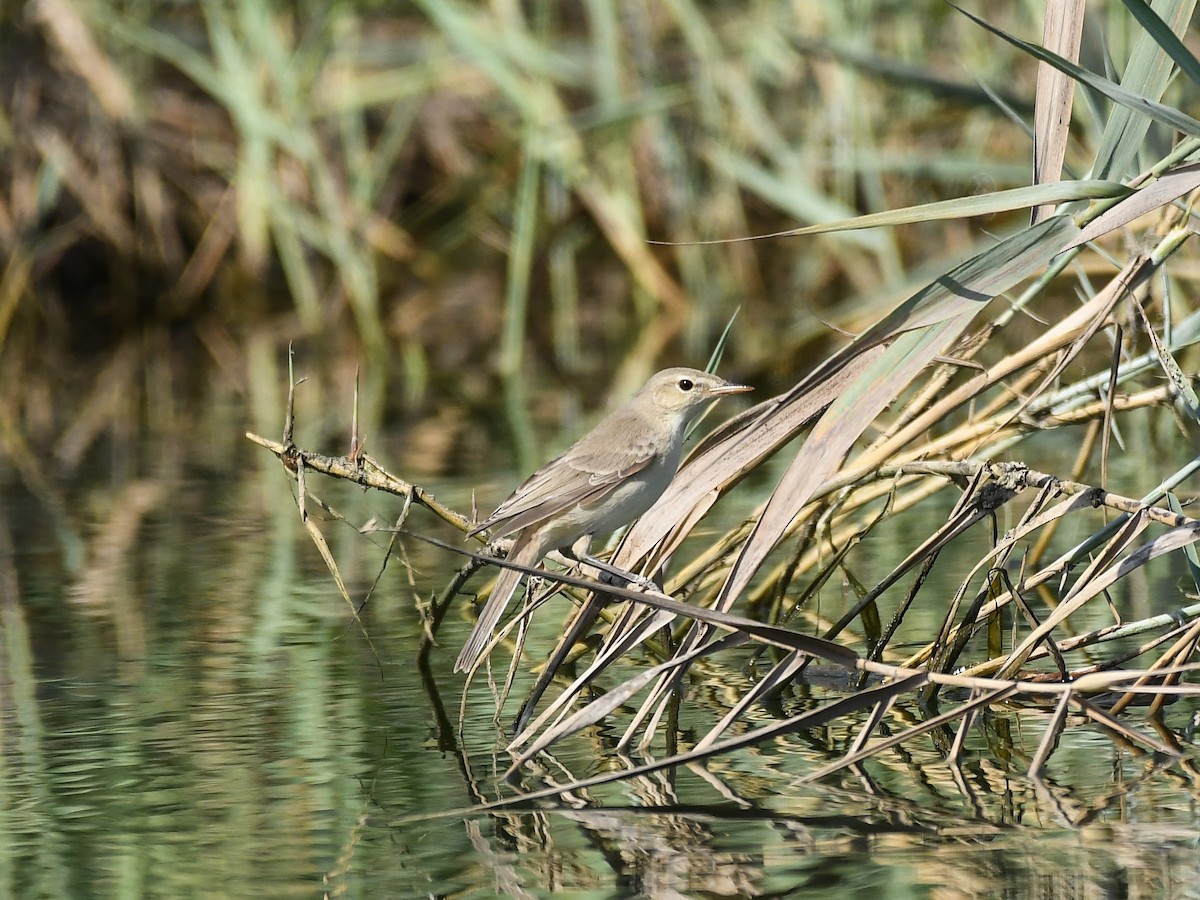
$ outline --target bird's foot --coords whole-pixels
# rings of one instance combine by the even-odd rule
[[[562,550],[563,555],[574,561],[591,566],[598,570],[598,579],[603,584],[616,587],[627,587],[632,584],[645,590],[663,591],[662,586],[642,575],[624,570],[607,562],[585,553],[577,553],[572,550]]]
[[[602,569],[599,573],[599,581],[603,584],[616,587],[626,587],[633,585],[646,590],[652,590],[660,593],[664,590],[658,583],[637,573],[613,571],[607,571]]]

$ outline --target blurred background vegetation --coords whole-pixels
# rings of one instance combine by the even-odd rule
[[[923,281],[986,245],[988,229],[1012,227],[1025,213],[816,237],[698,246],[691,242],[744,236],[1028,183],[1034,64],[939,0],[700,2],[290,2],[219,0],[192,3],[38,0],[0,12],[0,380],[0,435],[15,460],[49,455],[68,473],[100,442],[124,460],[136,433],[205,434],[215,465],[229,461],[246,423],[273,434],[279,426],[284,349],[295,342],[310,404],[309,446],[344,440],[354,369],[362,365],[365,432],[404,425],[398,464],[419,477],[479,462],[480,447],[514,447],[521,465],[536,461],[538,424],[577,433],[581,415],[624,393],[661,364],[702,364],[731,315],[740,310],[724,368],[763,387],[788,386],[850,331],[861,330]],[[1123,59],[1133,21],[1118,3],[1090,3],[1083,62],[1103,72],[1106,54]],[[1034,39],[1041,27],[1041,2],[988,5],[994,24]],[[1099,126],[1084,104],[1076,110],[1076,142],[1094,140]],[[1086,161],[1090,148],[1071,145],[1066,158]]]
[[[408,879],[393,833],[363,828],[369,815],[471,802],[460,774],[434,741],[410,654],[427,632],[422,603],[455,562],[416,544],[366,610],[373,647],[361,640],[296,515],[276,461],[243,438],[247,429],[277,437],[285,413],[288,344],[297,350],[297,442],[307,449],[346,451],[357,371],[366,450],[419,485],[485,468],[527,470],[581,431],[594,413],[662,365],[701,365],[736,312],[721,371],[771,396],[919,289],[1030,221],[1028,210],[818,236],[697,245],[1030,184],[1036,62],[939,0],[416,0],[34,0],[0,5],[0,721],[0,894],[47,870],[44,895],[79,895],[106,879],[212,890],[285,871],[310,891],[314,873],[380,871]],[[1138,849],[1137,865],[1189,885],[1195,833],[1192,793],[1169,781],[1136,804],[1105,788],[1095,808],[1168,821],[1179,802],[1177,843],[1106,830],[1049,874],[1105,872]],[[979,821],[991,817],[1018,840],[1018,866],[1049,846],[1011,829],[1012,817],[1043,815],[1032,797],[1013,800],[1004,768],[984,814],[974,797],[949,813],[950,834],[969,836],[930,885],[972,872],[985,895],[999,882],[978,848]],[[1125,417],[1125,486],[1140,495],[1188,449],[1166,406],[1160,417]],[[1089,1],[1080,64],[1118,78],[1143,30],[1120,0]],[[1091,249],[1039,289],[1036,315],[1055,323],[1122,266]],[[919,770],[897,757],[892,821],[946,812],[943,758],[933,748]],[[1080,87],[1065,159],[1068,178],[1087,176],[1116,106]],[[1094,477],[1102,411],[1061,422],[1053,473]],[[1189,312],[1200,268],[1189,244],[1151,288],[1151,316]],[[327,528],[358,602],[381,565],[357,530]],[[881,575],[946,518],[942,507],[863,548]],[[1003,30],[1037,42],[1047,2],[963,3]],[[399,839],[438,850],[449,889],[479,845],[457,825],[445,841],[420,827]],[[1168,155],[1177,133],[1156,124],[1123,139],[1138,149],[1104,177],[1121,180]],[[1149,343],[1129,311],[1125,338],[1101,331],[1084,368],[1104,382],[1115,346],[1131,358]],[[980,353],[983,366],[1050,329],[1019,314]],[[1006,410],[1044,370],[1034,366],[978,404],[979,420]],[[324,495],[364,519],[396,513],[345,482]],[[1114,258],[1155,243],[1166,217],[1150,216],[1115,238]],[[1071,751],[1102,783],[1119,769],[1078,731]],[[804,794],[833,854],[848,852],[845,835],[825,824],[831,794]],[[1195,85],[1179,77],[1162,102],[1196,116]],[[976,370],[948,365],[913,406]],[[1134,596],[1176,602],[1171,572]],[[879,791],[850,784],[871,830]],[[829,589],[825,612],[854,601],[849,579]],[[690,821],[679,846],[717,860]],[[179,848],[145,861],[154,835]],[[912,864],[907,844],[891,844],[899,867]],[[600,743],[578,754],[580,768],[595,764]],[[495,742],[490,713],[475,736]],[[1195,348],[1181,347],[1180,362],[1193,372]],[[1130,853],[1111,853],[1114,832]]]

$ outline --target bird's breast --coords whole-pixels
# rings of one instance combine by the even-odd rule
[[[661,495],[671,481],[677,460],[657,458],[644,468],[628,476],[612,489],[596,500],[579,504],[558,514],[543,527],[543,538],[547,545],[559,548],[571,546],[582,535],[607,535],[628,524],[648,510]]]

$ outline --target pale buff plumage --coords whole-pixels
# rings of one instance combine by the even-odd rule
[[[488,529],[493,539],[511,535],[515,539],[507,559],[520,565],[533,566],[551,551],[569,549],[583,538],[612,532],[643,514],[663,493],[678,468],[688,424],[711,402],[725,395],[751,390],[698,370],[673,367],[654,374],[638,392],[560,456],[541,467],[511,494],[490,516],[471,531],[471,535]],[[506,567],[499,575],[480,616],[456,662],[455,671],[464,671],[475,664],[518,586],[523,573]]]

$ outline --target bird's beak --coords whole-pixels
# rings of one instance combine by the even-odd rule
[[[715,387],[710,390],[711,394],[718,396],[748,392],[754,389],[749,386],[737,384],[727,384]]]

